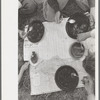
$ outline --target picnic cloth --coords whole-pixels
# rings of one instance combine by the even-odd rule
[[[87,76],[87,74],[82,66],[82,61],[78,60],[77,61],[70,59],[62,59],[56,56],[57,57],[54,57],[49,60],[42,61],[40,64],[34,67],[32,66],[30,66],[30,75],[31,91],[31,95],[37,95],[41,94],[54,92],[61,91],[61,89],[56,85],[55,80],[55,74],[58,68],[62,66],[63,65],[69,65],[73,67],[77,72],[79,76],[79,82],[77,88],[82,87],[84,87],[81,80],[82,80],[84,76]]]
[[[35,51],[38,55],[40,60],[41,59],[48,60],[52,58],[54,56],[58,56],[63,59],[70,58],[72,58],[70,54],[70,48],[73,43],[77,41],[78,40],[73,39],[68,36],[65,28],[67,20],[68,20],[68,18],[64,18],[66,19],[63,19],[62,23],[58,24],[57,24],[54,22],[45,22],[43,23],[45,28],[45,32],[43,37],[42,40],[37,43],[32,43],[26,38],[24,41],[24,59],[25,61],[29,61],[30,59],[31,54],[32,56],[32,51]]]
[[[79,87],[83,86],[81,80],[84,77],[82,76],[86,76],[86,72],[84,70],[82,66],[82,60],[85,56],[85,54],[82,59],[79,60],[75,60],[70,54],[70,48],[73,43],[77,41],[76,40],[71,38],[68,36],[65,28],[68,18],[66,18],[59,24],[54,23],[56,22],[45,22],[43,23],[45,28],[45,32],[43,37],[42,40],[37,43],[32,43],[26,38],[25,37],[24,44],[24,60],[26,61],[30,61],[30,58],[33,50],[34,51],[37,53],[39,59],[37,64],[33,66],[31,64],[30,68],[30,72],[31,90],[31,95],[36,95],[40,94],[53,92],[60,91],[61,91],[57,86],[55,83],[54,79],[54,75],[57,69],[62,65],[68,64],[70,65],[78,71],[80,79],[78,87]]]

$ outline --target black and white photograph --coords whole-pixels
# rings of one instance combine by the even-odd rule
[[[14,44],[16,52],[13,50],[12,54],[9,59],[13,56],[17,55],[15,59],[12,59],[17,63],[12,62],[15,66],[12,67],[8,66],[10,68],[15,68],[16,72],[13,72],[13,75],[9,72],[9,75],[13,77],[14,73],[17,76],[14,78],[8,77],[14,82],[8,81],[9,83],[16,84],[13,93],[17,88],[17,92],[16,98],[19,100],[97,100],[95,98],[97,94],[97,87],[96,82],[98,82],[96,74],[97,74],[96,68],[98,68],[97,62],[96,55],[98,55],[96,46],[97,48],[98,35],[96,21],[97,18],[96,13],[96,0],[17,0],[18,5],[17,6],[17,12],[18,12],[16,17],[18,20],[11,24],[14,25],[18,22],[16,28],[18,30],[16,34],[17,36],[17,40],[15,40],[17,44]],[[12,20],[13,16],[8,16],[8,20]],[[9,71],[5,70],[6,68],[3,68],[6,74]],[[7,48],[14,47],[9,44]],[[7,84],[7,79],[5,77],[6,82],[4,83]],[[5,89],[10,90],[4,86],[3,86]],[[5,59],[5,65],[7,63]],[[12,11],[15,12],[13,9],[12,7]],[[13,41],[15,39],[12,37]],[[6,99],[6,95],[4,93],[5,97]],[[6,42],[7,44],[7,39]],[[9,52],[8,53],[10,56]]]
[[[95,100],[95,0],[19,0],[18,3],[18,100]]]

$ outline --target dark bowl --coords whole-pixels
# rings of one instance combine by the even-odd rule
[[[85,48],[83,44],[78,42],[76,42],[72,44],[69,51],[70,51],[71,56],[76,59],[78,59],[82,58],[85,52]]]
[[[77,86],[79,81],[79,77],[77,71],[75,69],[68,65],[63,65],[65,66],[62,66],[56,71],[55,76],[55,81],[57,85],[60,89],[65,91],[68,92],[74,91]]]
[[[29,31],[28,35],[27,36],[28,40],[33,43],[35,43],[39,42],[42,38],[44,34],[44,26],[41,21],[37,20],[33,21],[29,26],[30,27],[28,28],[33,27],[32,31]]]
[[[38,61],[38,55],[34,52],[32,52],[31,61],[33,64],[37,63]]]
[[[88,31],[90,26],[90,21],[88,17],[82,13],[76,13],[71,16],[70,17],[68,20],[68,22],[66,24],[66,31],[69,36],[70,37],[74,39],[77,39],[77,34],[80,34]],[[74,20],[75,22],[74,23],[70,23],[70,20]],[[77,27],[77,28],[76,29],[76,27]]]

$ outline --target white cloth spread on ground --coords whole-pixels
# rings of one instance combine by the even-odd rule
[[[69,59],[60,59],[59,57],[55,57],[51,59],[46,61],[41,62],[40,64],[34,67],[32,66],[30,66],[30,74],[31,90],[31,95],[37,95],[41,94],[54,92],[59,91],[61,91],[57,85],[56,86],[55,79],[55,74],[58,68],[62,66],[63,65],[69,65],[73,67],[77,72],[79,76],[79,82],[77,87],[83,87],[82,81],[81,81],[85,75],[86,77],[87,75],[87,74],[82,66],[82,61],[76,61]]]
[[[42,40],[38,43],[32,44],[34,43],[29,42],[27,38],[24,41],[24,59],[25,61],[29,61],[33,50],[34,51],[38,54],[39,59],[41,59],[38,65],[32,66],[30,68],[30,72],[31,90],[31,95],[36,95],[44,93],[48,93],[57,91],[61,91],[60,90],[56,85],[54,80],[54,76],[57,69],[62,65],[67,64],[72,65],[72,67],[76,69],[78,72],[80,79],[80,81],[78,87],[81,87],[82,85],[81,79],[86,75],[86,73],[83,68],[82,66],[82,62],[78,60],[78,61],[74,59],[70,56],[70,46],[77,41],[73,39],[68,36],[65,29],[66,24],[67,20],[68,19],[64,19],[61,24],[57,24],[54,22],[45,22],[43,23],[45,27],[45,33]]]
[[[30,42],[29,42],[27,38],[24,41],[24,60],[27,61],[29,60],[32,53],[32,51],[34,51],[38,54],[39,58],[43,59],[48,60],[55,56],[58,56],[63,59],[69,58],[73,58],[70,55],[70,47],[76,40],[69,37],[66,32],[65,28],[67,20],[68,19],[64,19],[62,23],[61,24],[57,24],[53,22],[52,23],[48,22],[45,22],[43,23],[45,27],[45,33],[42,39],[39,43],[34,43],[34,44]]]

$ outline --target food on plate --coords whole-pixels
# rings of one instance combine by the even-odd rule
[[[68,22],[66,24],[66,31],[69,36],[74,39],[77,39],[77,34],[80,34],[88,31],[90,26],[90,22],[89,18],[85,15],[81,13],[76,13],[71,16],[70,17],[68,20]]]
[[[75,42],[71,47],[70,53],[71,51],[71,56],[75,58],[80,58],[84,55],[85,49],[84,45],[78,42]]]
[[[73,26],[72,33],[74,35],[77,37],[77,34],[83,33],[87,28],[87,25],[85,24],[81,24],[83,25],[78,26],[78,24],[74,24]]]
[[[61,66],[60,69],[59,67],[55,74],[55,81],[57,85],[60,89],[65,91],[68,92],[73,91],[77,86],[79,81],[79,77],[77,71],[75,69],[68,65],[63,65],[65,66]]]
[[[37,21],[33,21],[29,26],[29,32],[27,36],[30,42],[34,43],[39,42],[42,38],[44,34],[44,24],[43,26],[42,22],[35,20]]]

